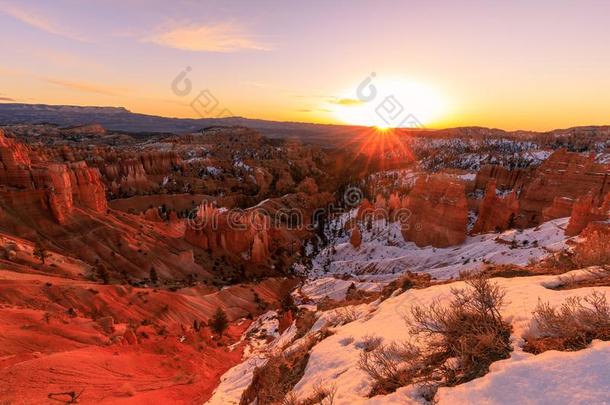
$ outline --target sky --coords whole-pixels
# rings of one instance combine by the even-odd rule
[[[376,0],[295,1],[123,0],[74,0],[32,1],[0,0],[0,102],[111,106],[121,106],[135,112],[174,117],[240,116],[273,120],[411,127],[412,122],[431,128],[477,125],[507,129],[545,130],[575,126],[610,124],[610,1],[440,1]]]

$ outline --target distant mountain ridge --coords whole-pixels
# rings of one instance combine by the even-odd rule
[[[302,141],[327,146],[342,146],[350,143],[372,129],[360,126],[271,121],[238,117],[214,118],[203,118],[199,119],[163,117],[132,112],[123,107],[80,106],[8,103],[0,103],[0,125],[21,124],[55,124],[65,128],[93,124],[98,124],[110,131],[138,133],[172,133],[177,134],[194,132],[210,126],[237,126],[248,127],[258,131],[270,138],[296,138]],[[610,134],[610,126],[586,126],[540,132],[532,131],[507,131],[499,129],[473,126],[433,130],[409,129],[400,130],[405,133],[421,135],[424,130],[427,137],[450,137],[461,136],[472,137],[501,136],[524,137],[535,135],[596,137],[601,136],[606,139]]]
[[[334,135],[341,138],[350,137],[361,131],[364,127],[307,123],[270,121],[237,117],[192,119],[188,118],[174,118],[134,113],[123,107],[91,107],[35,104],[3,103],[0,107],[0,125],[21,124],[36,124],[47,123],[67,127],[91,124],[96,123],[111,131],[165,133],[185,133],[197,131],[210,126],[244,126],[263,132],[267,137],[274,138],[296,137],[302,140],[317,143],[327,143]]]

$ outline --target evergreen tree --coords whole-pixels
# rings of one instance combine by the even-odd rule
[[[96,274],[99,280],[100,279],[103,283],[104,284],[109,284],[110,280],[110,275],[105,265],[103,264],[99,264],[96,269]]]
[[[34,257],[38,257],[42,264],[46,264],[45,263],[46,258],[50,256],[50,254],[47,250],[43,243],[40,240],[36,242],[33,252]]]
[[[226,329],[228,328],[228,321],[226,313],[219,307],[211,320],[210,324],[212,331],[219,335],[221,337]]]
[[[156,285],[158,282],[158,276],[155,268],[153,267],[152,266],[149,273],[149,277],[152,284]]]

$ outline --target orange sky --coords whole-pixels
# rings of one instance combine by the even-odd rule
[[[0,0],[0,19],[2,62],[0,69],[0,102],[123,106],[135,112],[181,117],[214,116],[220,113],[275,120],[395,126],[410,114],[427,127],[475,125],[513,129],[545,129],[594,124],[610,124],[610,68],[610,3],[602,1],[513,1],[509,2],[471,1],[315,1],[304,3],[273,1],[177,1],[111,0],[84,5],[69,0],[49,1],[24,1]],[[190,93],[181,95],[172,90],[172,81],[189,66]],[[370,84],[378,91],[375,98],[363,102],[357,87],[374,73]],[[190,104],[198,97],[200,102],[210,94],[209,112],[198,103],[195,110]],[[396,103],[382,105],[391,95]]]

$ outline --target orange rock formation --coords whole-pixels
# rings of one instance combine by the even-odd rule
[[[466,237],[468,209],[464,183],[448,176],[437,175],[419,177],[415,186],[403,202],[404,207],[411,211],[411,217],[408,226],[403,226],[402,232],[405,239],[414,242],[419,246],[431,245],[437,247],[446,247],[462,243]]]
[[[487,183],[485,195],[481,203],[477,220],[472,231],[474,233],[480,233],[496,231],[502,231],[513,226],[519,211],[519,202],[514,191],[504,197],[499,197],[496,192],[496,181],[492,180]]]

